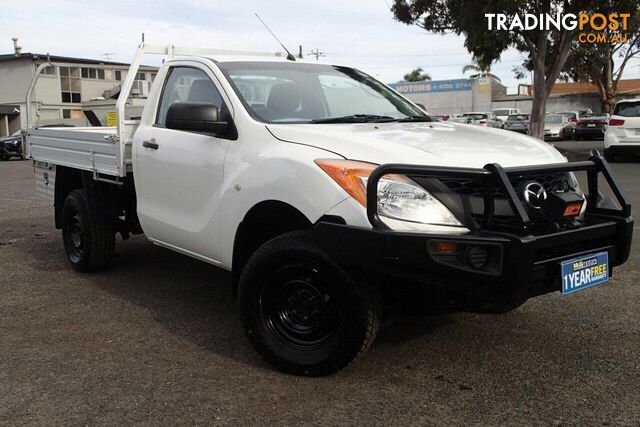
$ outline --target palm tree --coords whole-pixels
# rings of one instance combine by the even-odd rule
[[[479,62],[475,57],[471,64],[465,65],[462,70],[463,74],[465,74],[470,71],[472,72],[476,72],[476,74],[470,76],[470,78],[489,77],[493,78],[499,82],[502,80],[494,74],[490,73],[491,67],[490,65],[484,65]]]
[[[424,73],[422,68],[418,67],[410,72],[410,73],[404,75],[403,80],[407,82],[413,82],[428,81],[432,80],[431,76],[427,73]]]

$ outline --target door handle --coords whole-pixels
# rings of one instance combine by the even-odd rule
[[[159,146],[155,141],[153,138],[147,141],[143,141],[142,146],[143,144],[143,147],[149,148],[157,150],[159,147]]]

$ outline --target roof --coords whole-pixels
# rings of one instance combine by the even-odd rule
[[[593,83],[581,83],[571,82],[569,83],[556,83],[552,89],[551,95],[578,94],[598,94],[598,89]],[[629,94],[640,94],[640,79],[627,79],[625,80],[620,80],[617,91],[618,95]],[[532,85],[530,91],[532,94],[533,87]]]
[[[107,65],[128,66],[131,64],[125,63],[101,60],[82,58],[33,53],[22,53],[18,56],[11,54],[0,54],[0,62],[22,59],[42,60],[46,60],[47,56],[53,62],[84,64]],[[143,65],[140,67],[151,68],[158,68],[156,67]]]

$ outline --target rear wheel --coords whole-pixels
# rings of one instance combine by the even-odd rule
[[[83,272],[97,271],[106,267],[112,259],[115,246],[115,232],[112,218],[100,218],[91,214],[85,191],[81,190],[74,190],[66,197],[63,209],[63,240],[68,259],[75,270]]]
[[[5,161],[6,161],[10,160],[11,156],[7,155],[1,155],[0,158],[0,160]]]
[[[326,375],[340,370],[365,352],[374,340],[379,326],[379,303],[377,294],[372,287],[355,281],[348,273],[330,259],[314,241],[311,233],[295,232],[272,239],[255,252],[243,270],[238,287],[238,297],[244,329],[252,345],[261,356],[281,371],[298,375],[315,376]]]

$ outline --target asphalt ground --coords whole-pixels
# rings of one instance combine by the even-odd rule
[[[387,318],[373,347],[361,360],[339,373],[325,378],[301,378],[277,373],[257,356],[243,336],[226,272],[153,245],[140,236],[118,242],[116,264],[107,271],[88,275],[76,273],[67,265],[59,232],[53,228],[52,207],[35,194],[33,172],[29,161],[0,162],[0,425],[232,424],[253,425],[348,424],[405,425],[640,425],[640,284],[637,228],[632,257],[607,283],[566,297],[556,293],[536,298],[503,316],[466,313],[435,313],[430,309]],[[635,207],[640,200],[640,163],[614,163],[613,169]],[[581,158],[592,143],[568,141]]]

